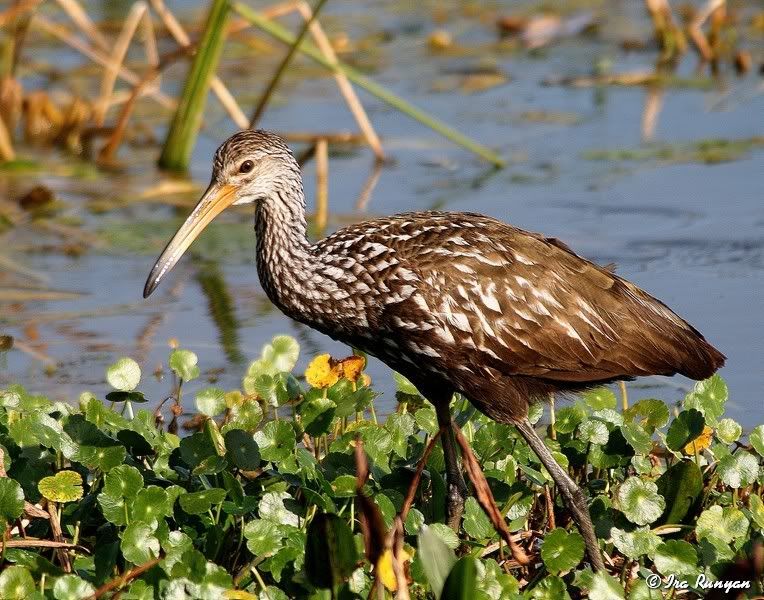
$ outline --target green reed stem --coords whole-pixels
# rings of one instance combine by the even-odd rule
[[[256,128],[257,124],[262,116],[278,84],[308,31],[311,25],[323,7],[327,0],[319,0],[312,12],[310,18],[305,20],[302,27],[281,63],[273,76],[254,111],[250,121],[250,128]]]
[[[442,135],[453,142],[465,148],[498,167],[502,167],[506,164],[503,159],[491,150],[452,128],[446,124],[403,99],[379,84],[368,78],[355,69],[339,61],[335,63],[326,58],[313,44],[303,43],[296,49],[329,70],[341,72],[351,81],[371,94],[405,114]],[[230,7],[252,24],[286,44],[295,45],[296,37],[282,26],[240,2],[234,1]]]
[[[186,170],[189,166],[191,155],[201,124],[210,83],[218,64],[224,41],[229,8],[228,0],[213,0],[211,5],[204,32],[193,60],[172,122],[159,161],[159,167],[175,170]]]

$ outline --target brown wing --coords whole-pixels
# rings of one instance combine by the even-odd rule
[[[432,213],[425,220],[416,220],[418,229],[392,226],[388,243],[394,249],[398,267],[391,272],[390,285],[405,285],[397,276],[402,272],[412,292],[399,302],[386,304],[379,323],[401,347],[411,363],[422,359],[431,370],[450,374],[455,368],[479,374],[499,373],[510,376],[526,376],[562,382],[593,382],[638,375],[682,373],[695,378],[707,377],[722,364],[723,358],[699,333],[662,303],[620,277],[580,257],[558,241],[520,230],[489,218],[472,214]]]

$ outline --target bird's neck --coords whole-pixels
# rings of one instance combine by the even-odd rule
[[[256,245],[256,259],[258,274],[262,285],[270,300],[291,318],[313,324],[312,306],[325,296],[327,287],[333,284],[322,275],[323,269],[307,238],[304,194],[301,180],[289,178],[273,191],[268,197],[257,203],[255,215]]]

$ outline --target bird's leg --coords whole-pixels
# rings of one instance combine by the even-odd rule
[[[543,441],[536,432],[533,426],[526,417],[515,423],[517,429],[538,457],[559,488],[579,530],[584,540],[591,563],[595,570],[601,570],[605,568],[584,494],[580,488],[557,462]]]
[[[441,430],[441,442],[444,453],[446,472],[446,503],[447,523],[455,532],[459,530],[468,491],[457,455],[456,444],[448,402],[434,402],[439,426]]]

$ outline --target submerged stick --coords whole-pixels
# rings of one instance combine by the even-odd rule
[[[384,87],[368,78],[355,69],[341,62],[333,63],[326,58],[315,46],[304,44],[300,46],[299,51],[321,65],[333,71],[341,71],[353,82],[381,100],[440,134],[455,143],[465,148],[498,167],[502,167],[506,164],[501,157],[491,150],[452,128],[448,125],[413,105]],[[238,13],[253,24],[286,44],[293,44],[295,40],[294,36],[282,26],[266,18],[261,14],[240,2],[233,2],[231,6]]]

